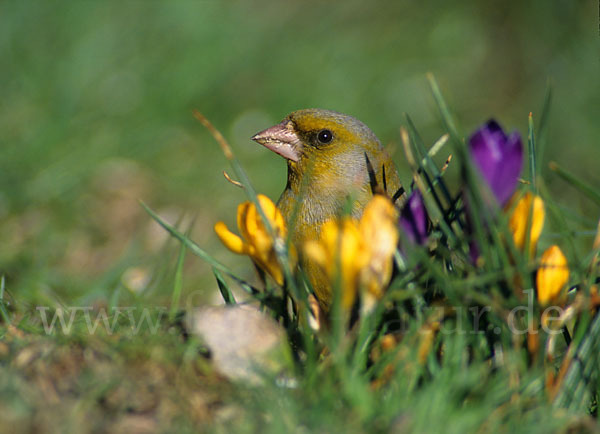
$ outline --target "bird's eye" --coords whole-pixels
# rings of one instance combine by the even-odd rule
[[[317,140],[322,144],[326,144],[330,143],[333,139],[333,134],[330,130],[326,129],[320,130],[317,136]]]

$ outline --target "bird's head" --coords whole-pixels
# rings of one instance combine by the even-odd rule
[[[371,158],[377,158],[383,151],[380,142],[372,131],[360,121],[347,115],[324,109],[306,109],[292,112],[280,123],[254,135],[252,139],[287,159],[291,175],[296,174],[312,173],[318,177],[323,176],[330,177],[337,182],[356,184],[362,184],[367,176],[365,153]]]

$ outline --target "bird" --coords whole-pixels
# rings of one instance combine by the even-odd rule
[[[323,224],[349,209],[352,216],[358,218],[372,195],[374,182],[392,194],[401,188],[396,167],[376,135],[361,121],[351,116],[333,111],[315,108],[295,111],[286,116],[281,122],[254,135],[251,139],[287,159],[287,182],[277,204],[290,230],[292,243],[299,252],[306,241],[318,239]],[[321,269],[306,258],[301,258],[301,265],[311,284],[319,305],[325,312],[329,311],[333,297],[329,281]]]

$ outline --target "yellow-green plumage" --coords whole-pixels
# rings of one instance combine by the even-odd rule
[[[385,183],[391,196],[400,186],[396,168],[374,133],[360,121],[350,116],[323,109],[306,109],[291,113],[279,124],[255,135],[253,139],[288,159],[288,182],[277,204],[290,228],[293,242],[301,252],[304,241],[318,239],[321,227],[324,222],[339,215],[350,197],[352,201],[352,215],[359,217],[372,194],[365,153],[369,158],[379,185],[383,186],[383,167],[385,167]],[[317,298],[324,309],[328,310],[332,297],[325,274],[313,264],[301,258],[302,265],[313,286]],[[331,137],[331,141],[319,140]]]

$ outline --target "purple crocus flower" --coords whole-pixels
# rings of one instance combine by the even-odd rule
[[[523,152],[521,138],[518,132],[512,132],[508,137],[504,132],[501,127],[495,120],[491,119],[471,136],[469,140],[469,149],[474,162],[480,171],[500,205],[504,206],[515,191],[522,166]]]
[[[422,245],[426,242],[427,238],[428,214],[424,204],[423,198],[419,190],[415,190],[414,189],[400,213],[399,224],[404,233],[412,244],[418,244]]]

